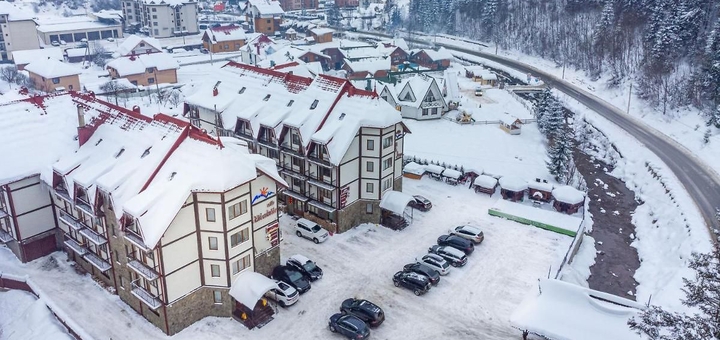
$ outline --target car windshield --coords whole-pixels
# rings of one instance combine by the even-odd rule
[[[298,281],[302,279],[302,275],[298,272],[294,271],[288,271],[288,276],[292,282]]]
[[[317,268],[315,264],[315,263],[309,261],[304,264],[303,263],[303,268],[307,271],[312,271],[316,269]]]
[[[439,264],[441,268],[445,269],[449,267],[449,263],[448,265],[447,261],[443,261],[445,262],[442,262]]]
[[[289,287],[290,286],[283,282],[278,282],[278,285],[280,289],[284,291],[288,289]]]
[[[316,233],[320,231],[321,229],[321,227],[320,226],[316,224],[312,229],[311,229],[313,233]]]

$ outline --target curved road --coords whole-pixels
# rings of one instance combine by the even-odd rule
[[[677,142],[623,112],[618,108],[598,97],[548,73],[526,64],[508,58],[485,52],[438,43],[434,45],[442,46],[449,50],[468,54],[494,61],[526,73],[530,73],[537,76],[547,84],[565,93],[623,129],[656,155],[666,164],[679,180],[695,203],[705,220],[711,238],[717,243],[717,234],[712,230],[720,230],[720,222],[716,217],[716,209],[720,207],[720,177],[711,169],[694,155]],[[389,35],[363,31],[357,33],[388,38],[393,38]],[[411,42],[427,44],[428,40],[410,39],[405,39]]]

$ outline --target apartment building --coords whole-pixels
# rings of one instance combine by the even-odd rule
[[[237,307],[229,291],[249,289],[232,285],[242,273],[257,272],[266,275],[280,262],[278,215],[276,192],[285,185],[272,160],[248,153],[246,144],[232,139],[226,141],[211,137],[186,122],[161,114],[148,118],[136,110],[132,111],[103,102],[87,95],[77,95],[78,152],[62,155],[42,179],[51,189],[60,232],[68,256],[82,268],[107,285],[115,288],[120,298],[151,323],[171,336],[205,316],[230,317]],[[83,119],[87,110],[103,110],[99,117],[86,124]]]
[[[280,26],[282,22],[282,16],[284,15],[284,11],[279,1],[273,0],[248,0],[246,5],[245,12],[247,21],[250,22],[253,32],[265,34],[271,36],[280,31]]]
[[[155,38],[162,38],[199,33],[197,1],[193,0],[124,0],[122,3],[122,8],[125,18],[127,28],[143,32]]]
[[[0,56],[2,60],[12,60],[12,51],[39,49],[40,45],[37,36],[36,23],[31,13],[26,12],[17,7],[13,3],[6,1],[0,1]]]
[[[378,223],[380,219],[379,201],[386,191],[402,189],[402,162],[404,135],[409,132],[395,108],[378,97],[376,93],[357,89],[347,80],[322,75],[308,78],[231,62],[209,76],[209,82],[192,95],[186,98],[186,115],[194,125],[219,136],[232,136],[245,141],[251,151],[273,159],[280,169],[280,173],[288,184],[281,197],[288,213],[311,219],[332,231],[343,232],[361,223]]]

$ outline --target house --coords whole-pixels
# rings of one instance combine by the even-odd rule
[[[50,58],[48,59],[35,61],[28,64],[23,68],[29,73],[29,78],[33,85],[36,89],[45,92],[66,91],[77,91],[81,90],[79,78],[80,70],[75,67],[65,63]]]
[[[441,48],[437,50],[429,49],[422,49],[410,55],[410,60],[415,63],[421,66],[434,70],[442,70],[447,69],[450,65],[451,59],[452,61],[454,57],[448,50],[443,47],[439,47]]]
[[[334,30],[327,28],[314,28],[309,31],[311,35],[314,39],[315,43],[324,43],[331,42],[334,31]]]
[[[407,44],[404,39],[400,38],[386,41],[382,41],[378,44],[377,49],[384,55],[390,57],[392,66],[397,66],[409,60],[409,55],[408,51],[410,51]]]
[[[41,60],[52,59],[60,62],[64,61],[63,50],[59,47],[49,47],[42,49],[36,49],[16,51],[11,52],[12,56],[13,63],[16,65],[18,70],[23,70],[26,65],[34,61]]]
[[[156,84],[177,83],[177,70],[179,66],[178,62],[168,54],[164,53],[154,53],[141,55],[117,58],[107,63],[106,67],[113,79],[120,78],[126,78],[134,85],[140,85],[147,86]]]
[[[169,37],[196,34],[200,32],[198,22],[198,4],[196,0],[122,0],[122,7],[126,25],[126,29],[133,31],[139,31],[156,38],[165,38]]]
[[[534,182],[532,181],[528,183],[528,195],[530,199],[537,201],[545,202],[549,202],[552,198],[553,185],[549,183],[545,180],[540,180],[538,177]]]
[[[467,78],[471,78],[473,81],[478,82],[482,85],[490,86],[495,87],[498,79],[496,74],[489,70],[481,66],[465,66],[465,73]]]
[[[474,191],[479,194],[480,192],[488,194],[491,196],[493,195],[498,185],[498,180],[495,178],[488,175],[479,175],[474,179],[473,184]]]
[[[381,91],[380,96],[401,111],[402,117],[419,120],[434,119],[439,119],[448,108],[447,102],[445,100],[435,78],[424,75],[417,75],[407,79],[394,86],[394,90],[390,89],[393,85],[387,83]]]
[[[277,52],[280,48],[273,40],[264,34],[260,33],[252,33],[246,34],[247,38],[247,42],[245,47],[241,49],[241,61],[246,64],[257,65],[260,61],[264,60],[273,54]]]
[[[122,25],[120,20],[109,22],[103,21],[87,16],[73,16],[64,18],[55,17],[38,21],[37,31],[37,35],[45,45],[50,45],[55,42],[77,43],[112,38],[122,38],[123,34]]]
[[[525,192],[528,188],[528,185],[526,181],[516,177],[508,176],[504,176],[499,179],[499,184],[501,188],[501,192],[502,198],[508,200],[516,202],[519,201],[523,201]]]
[[[391,62],[389,58],[375,58],[373,59],[364,59],[354,62],[346,59],[342,69],[346,71],[348,79],[385,78],[388,78],[388,73],[391,68]]]
[[[306,63],[315,63],[317,62],[321,64],[323,69],[327,69],[329,67],[330,59],[328,56],[306,49],[304,49],[298,46],[290,45],[279,49],[271,55],[267,55],[263,61],[256,64],[266,67],[272,67],[276,65],[284,64],[295,61],[300,61]]]
[[[356,89],[348,80],[322,75],[311,78],[231,62],[209,76],[207,83],[186,99],[185,114],[192,124],[219,136],[233,136],[245,141],[252,152],[274,159],[288,185],[282,196],[288,214],[304,216],[333,231],[344,232],[361,223],[379,221],[379,203],[383,193],[389,190],[402,190],[402,159],[404,135],[408,132],[398,112],[373,92]]]
[[[511,115],[506,113],[499,118],[501,118],[500,123],[500,128],[506,132],[512,135],[519,135],[521,132],[522,121],[519,119]]]
[[[321,4],[324,4],[324,1],[316,0],[279,0],[281,8],[285,11],[310,10],[316,10],[320,8]]]
[[[585,194],[582,192],[570,186],[561,186],[552,190],[552,197],[554,200],[553,206],[557,211],[569,214],[573,214],[578,212],[580,208],[584,206],[585,198]]]
[[[12,52],[26,50],[35,50],[41,48],[37,36],[36,22],[33,18],[34,14],[25,10],[18,6],[14,2],[4,1],[0,1],[0,22],[3,22],[0,26],[0,37],[3,37],[0,41],[0,60],[11,60],[13,56]]]
[[[257,272],[266,275],[280,262],[277,192],[286,184],[279,175],[274,162],[262,156],[249,154],[244,143],[231,139],[216,139],[181,120],[159,113],[150,118],[137,111],[114,106],[89,98],[77,105],[78,114],[95,107],[107,107],[101,115],[87,123],[80,121],[78,152],[64,154],[51,166],[43,181],[50,187],[65,251],[78,268],[87,272],[104,285],[114,288],[121,300],[169,336],[208,316],[231,317],[235,306],[230,289],[245,291],[251,287],[233,287],[233,282],[244,273]]]
[[[253,32],[266,34],[267,35],[273,35],[280,30],[280,26],[284,12],[279,1],[271,0],[248,0],[246,6],[245,12],[247,21],[250,22]]]
[[[78,133],[75,105],[82,96],[74,91],[42,96],[37,96],[0,105],[0,130],[7,132],[0,135],[0,152],[3,164],[0,168],[0,243],[5,244],[18,258],[21,262],[28,262],[58,250],[63,241],[56,238],[57,223],[50,193],[41,180],[41,172],[60,157],[74,152],[79,147],[75,137]],[[84,112],[82,119],[89,119],[100,114],[103,108],[95,107]],[[17,133],[6,133],[14,131],[33,131],[33,134]]]
[[[159,40],[151,37],[142,37],[134,34],[127,37],[118,47],[113,55],[115,57],[145,54],[156,53],[162,52],[162,48]]]
[[[225,26],[220,26],[208,28],[204,33],[202,37],[203,47],[212,53],[227,52],[232,52],[239,51],[246,43],[246,36],[244,30],[239,26],[233,24]]]

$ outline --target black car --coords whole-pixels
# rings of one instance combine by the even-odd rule
[[[274,268],[272,273],[271,278],[282,281],[292,286],[301,294],[307,292],[311,287],[310,282],[298,271],[291,267],[282,265]]]
[[[383,323],[385,319],[383,310],[378,306],[373,303],[366,300],[350,298],[343,301],[339,310],[344,314],[350,314],[355,316],[367,323],[371,327],[376,327]]]
[[[369,328],[364,321],[353,315],[337,313],[331,316],[329,322],[329,327],[330,331],[339,333],[350,339],[367,339],[370,334]]]
[[[412,208],[425,212],[425,211],[429,211],[432,207],[432,203],[426,198],[422,196],[418,195],[414,195],[413,200],[409,202],[409,204]]]
[[[441,246],[435,245],[430,247],[428,251],[429,252],[440,256],[450,263],[454,267],[460,267],[464,266],[467,262],[467,256],[461,251],[455,248],[447,246]]]
[[[431,287],[431,284],[427,278],[427,277],[421,275],[413,272],[405,272],[401,271],[394,274],[393,278],[393,282],[396,287],[402,286],[412,290],[415,295],[419,296],[429,291]]]
[[[437,244],[441,246],[450,246],[459,250],[463,251],[466,255],[470,255],[474,250],[474,244],[470,241],[466,239],[459,236],[453,235],[443,235],[437,238]]]
[[[311,281],[315,281],[323,277],[323,272],[321,268],[316,265],[315,263],[304,256],[300,255],[293,255],[286,261],[286,265],[291,267],[300,272],[307,278]]]
[[[435,270],[423,264],[419,263],[412,263],[404,266],[403,272],[414,272],[418,274],[422,275],[428,278],[428,279],[432,285],[436,285],[440,282],[440,277],[439,273]]]

